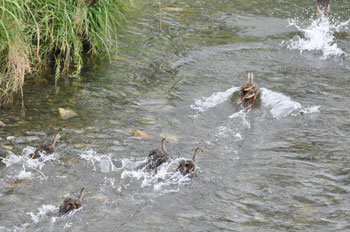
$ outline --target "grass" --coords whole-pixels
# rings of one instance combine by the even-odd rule
[[[75,76],[80,73],[83,62],[82,55],[95,56],[99,55],[103,51],[108,53],[109,49],[115,44],[117,32],[117,28],[120,22],[125,18],[124,13],[126,8],[132,6],[132,0],[0,0],[0,107],[12,102],[15,94],[19,94],[23,97],[23,87],[26,76],[40,72],[48,67],[53,67],[55,74],[55,82],[57,82],[61,76],[66,75]]]

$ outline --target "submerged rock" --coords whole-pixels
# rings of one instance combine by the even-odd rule
[[[58,111],[59,115],[62,119],[67,120],[74,117],[78,116],[78,114],[73,111],[73,110],[61,108],[58,108]]]
[[[12,144],[15,143],[15,144],[28,143],[39,140],[39,137],[35,136],[18,136],[20,137],[13,136],[9,136],[5,138],[7,139],[6,140]]]
[[[114,120],[108,120],[108,122],[112,125],[119,126],[122,124],[118,121]]]
[[[14,148],[12,146],[6,145],[2,145],[2,149],[3,148],[7,150],[11,150]]]
[[[1,121],[0,122],[0,129],[5,127],[7,125]]]
[[[133,136],[144,139],[153,139],[153,136],[149,135],[146,133],[140,130],[137,130],[133,132],[132,135]]]
[[[40,132],[26,131],[26,134],[30,136],[46,136],[48,135],[44,132]]]

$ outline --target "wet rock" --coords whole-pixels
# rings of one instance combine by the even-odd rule
[[[67,120],[71,118],[76,117],[79,115],[73,111],[73,110],[61,108],[58,108],[58,111],[59,115],[62,119]]]
[[[73,147],[77,149],[83,148],[86,147],[86,144],[73,144]]]
[[[0,121],[0,129],[5,127],[6,125],[4,122]]]
[[[25,141],[28,143],[39,140],[39,137],[35,136],[26,136],[28,137],[24,137]]]
[[[26,131],[26,135],[31,136],[42,136],[46,137],[48,135],[44,132],[40,132]]]
[[[12,146],[6,145],[2,145],[2,149],[3,148],[7,150],[11,150],[14,148]]]
[[[121,125],[119,121],[113,120],[109,120],[108,122],[112,125],[119,126]]]
[[[13,143],[18,144],[24,143],[28,143],[39,140],[39,137],[35,136],[25,136],[27,137],[21,136],[18,137],[14,136],[9,136],[5,139],[7,139],[7,141],[13,144]]]
[[[178,139],[177,136],[169,132],[165,131],[164,131],[160,133],[160,137],[167,139],[169,142],[174,143],[178,143]]]
[[[149,135],[146,133],[140,130],[137,130],[133,132],[132,135],[133,136],[144,139],[153,139],[153,136]]]
[[[25,140],[23,138],[19,137],[12,136],[8,136],[7,138],[6,136],[6,140],[11,143],[22,144],[20,143],[25,143]]]
[[[262,221],[260,217],[256,216],[253,217],[254,221],[259,222],[261,222]]]

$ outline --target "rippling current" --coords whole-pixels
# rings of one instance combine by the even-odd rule
[[[19,102],[9,109],[1,110],[0,116],[6,127],[0,130],[0,231],[241,231],[350,231],[350,157],[350,109],[350,70],[349,3],[345,0],[333,1],[330,19],[315,20],[315,2],[275,1],[206,1],[138,1],[129,21],[119,35],[118,52],[109,60],[92,61],[87,59],[80,79],[62,79],[56,88],[44,78],[38,77],[28,83],[24,93],[26,114],[22,116]],[[261,89],[261,94],[251,110],[241,110],[238,95],[239,87],[246,82],[248,72],[253,72],[255,81]],[[145,168],[149,151],[160,148],[160,141],[164,136],[168,141],[169,160],[156,171],[150,171]],[[76,198],[82,186],[88,189],[81,208],[61,217],[58,213],[59,206],[66,197]],[[48,141],[58,131],[62,138],[57,142],[56,153],[33,160],[28,158],[38,144]],[[196,172],[190,176],[183,176],[175,171],[181,159],[190,159],[198,146],[205,151],[198,157]],[[61,119],[56,112],[58,108],[72,109],[79,116],[66,120]],[[132,135],[138,129],[149,135],[141,138]]]

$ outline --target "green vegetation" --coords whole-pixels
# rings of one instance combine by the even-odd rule
[[[119,23],[124,17],[125,8],[132,6],[132,0],[0,0],[0,106],[10,103],[13,99],[14,94],[19,93],[23,96],[23,87],[25,77],[29,74],[39,73],[47,67],[55,68],[55,82],[63,75],[74,75],[79,74],[82,66],[82,56],[86,54],[91,56],[96,55],[103,51],[108,53],[108,49],[115,43],[117,33],[116,30]]]

